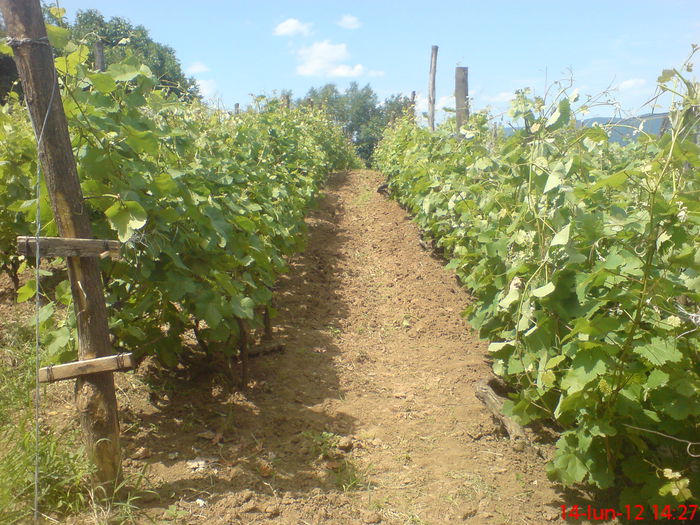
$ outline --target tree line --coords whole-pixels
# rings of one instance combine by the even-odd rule
[[[64,15],[66,10],[53,7],[44,7],[44,17],[46,23],[69,30],[69,39],[74,42],[84,41],[93,51],[93,45],[98,41],[102,41],[106,64],[117,63],[128,57],[133,57],[140,63],[147,65],[159,80],[181,99],[201,98],[195,79],[185,74],[173,48],[155,41],[151,37],[148,30],[142,25],[135,25],[125,18],[119,17],[105,18],[99,11],[92,9],[78,11],[73,23],[68,22]],[[0,103],[5,100],[10,90],[15,89],[21,92],[16,69],[12,55],[0,54]],[[0,16],[0,38],[4,39],[6,32],[4,22]],[[94,55],[89,59],[94,64]],[[55,50],[55,54],[60,54],[60,50]]]
[[[351,82],[348,88],[341,92],[335,84],[327,84],[319,88],[312,87],[302,99],[297,99],[296,104],[308,104],[321,105],[336,122],[340,125],[356,147],[358,154],[365,162],[369,162],[376,146],[381,138],[384,130],[391,122],[413,109],[413,104],[410,98],[399,94],[392,95],[381,102],[369,84],[360,88],[357,82]]]

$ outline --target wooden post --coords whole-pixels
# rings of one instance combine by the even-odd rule
[[[416,91],[412,91],[411,93],[410,106],[410,115],[413,122],[415,123],[416,100]]]
[[[40,253],[42,257],[81,257],[98,256],[101,258],[112,255],[119,256],[121,245],[120,241],[110,240],[88,239],[77,239],[62,237],[39,237]],[[21,236],[17,238],[17,245],[18,253],[27,257],[35,257],[36,251],[37,237]]]
[[[429,77],[428,98],[428,124],[431,130],[435,130],[435,86],[436,66],[438,49],[438,45],[432,45]]]
[[[468,87],[468,67],[455,67],[455,89],[456,111],[456,124],[458,137],[461,138],[460,129],[467,124],[469,118]]]
[[[240,113],[240,105],[239,103],[235,103],[234,108],[234,113],[235,115],[239,115]]]
[[[12,48],[37,139],[45,118],[45,127],[39,147],[39,157],[46,181],[55,220],[60,236],[87,239],[92,238],[92,232],[79,181],[58,84],[51,48],[48,41],[39,0],[0,0],[0,6],[7,28],[8,42]],[[95,467],[95,480],[108,494],[112,493],[121,473],[121,460],[117,406],[112,372],[104,372],[80,377],[76,382],[75,399],[88,455]],[[108,322],[98,257],[86,257],[67,257],[67,263],[77,323],[79,359],[89,359],[113,355],[108,332]]]
[[[264,327],[264,331],[262,339],[265,342],[270,342],[273,337],[273,332],[270,313],[270,306],[265,306],[263,315]]]
[[[98,39],[93,46],[93,50],[95,62],[95,70],[103,72],[106,70],[106,66],[104,52],[104,45],[103,41]]]
[[[122,371],[130,369],[135,366],[135,361],[131,353],[125,353],[104,357],[45,367],[39,370],[39,378],[40,382],[52,382],[75,378],[89,374],[93,374],[97,372],[112,371]]]
[[[249,380],[249,354],[250,344],[249,329],[247,321],[239,318],[237,320],[239,328],[239,352],[241,363],[241,377],[242,389],[246,391]]]

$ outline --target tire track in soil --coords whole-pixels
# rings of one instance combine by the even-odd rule
[[[490,374],[485,345],[459,316],[469,297],[439,260],[420,248],[418,230],[398,204],[375,191],[383,177],[369,170],[332,175],[317,208],[308,218],[310,236],[306,251],[292,259],[289,273],[279,282],[275,339],[286,343],[286,352],[253,359],[251,388],[245,393],[229,392],[214,376],[177,384],[169,406],[140,411],[134,418],[150,429],[125,440],[132,451],[142,442],[152,444],[149,479],[163,499],[151,508],[152,517],[168,517],[168,505],[174,502],[188,513],[181,523],[351,524],[540,523],[558,521],[562,497],[544,475],[545,460],[532,450],[515,451],[474,394],[473,385]],[[224,441],[215,444],[195,436],[198,431],[220,429]],[[330,447],[328,457],[320,457],[321,448],[331,441],[323,432],[337,436],[344,451]],[[131,460],[126,464],[131,470],[140,462]]]

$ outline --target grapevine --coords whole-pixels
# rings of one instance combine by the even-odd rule
[[[304,217],[327,173],[352,167],[357,161],[347,140],[322,112],[307,109],[291,110],[281,107],[275,100],[257,99],[257,109],[237,116],[193,102],[183,102],[161,86],[149,69],[132,58],[110,65],[106,72],[96,72],[87,65],[88,47],[66,41],[56,62],[83,191],[96,238],[118,238],[125,246],[120,260],[102,262],[112,335],[116,349],[156,355],[165,365],[177,365],[184,334],[194,329],[202,348],[235,356],[242,319],[255,328],[262,324],[262,308],[270,305],[276,277],[286,269],[285,258],[303,245]],[[20,270],[13,246],[15,236],[25,234],[33,218],[33,171],[36,163],[30,125],[16,99],[2,109],[3,131],[11,140],[4,142],[0,176],[3,199],[11,201],[0,216],[3,268]],[[57,306],[71,301],[63,283],[39,315],[44,327],[47,364],[75,358],[71,315],[58,323],[51,315]],[[43,235],[57,235],[48,204],[43,206]],[[37,286],[32,280],[19,289],[19,301],[33,296]]]
[[[489,344],[494,371],[514,389],[504,409],[523,424],[547,418],[561,430],[556,452],[547,474],[567,485],[587,483],[603,489],[618,486],[622,503],[639,502],[640,495],[650,504],[671,504],[699,497],[700,491],[697,456],[700,425],[700,382],[698,308],[700,301],[700,207],[698,203],[698,84],[687,79],[680,71],[668,70],[659,79],[661,89],[677,95],[670,113],[671,130],[660,138],[643,133],[627,147],[609,142],[605,127],[581,128],[575,125],[577,95],[564,87],[558,99],[548,104],[522,90],[514,101],[511,115],[526,125],[509,137],[489,128],[487,114],[476,115],[460,141],[448,125],[434,134],[404,119],[386,134],[375,155],[375,163],[388,177],[390,190],[449,259],[449,265],[475,297],[465,312]]]

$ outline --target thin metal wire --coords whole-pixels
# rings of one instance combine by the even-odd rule
[[[50,46],[48,37],[43,37],[38,39],[22,38],[17,38],[7,37],[6,40],[7,45],[13,48],[19,47],[23,45],[43,45]]]
[[[35,422],[35,448],[34,483],[34,523],[39,524],[40,474],[40,422],[41,394],[39,377],[41,344],[40,339],[40,324],[39,319],[41,287],[40,282],[40,244],[39,240],[41,231],[41,172],[40,149],[46,126],[51,110],[55,95],[57,83],[57,73],[54,67],[54,76],[50,98],[37,140],[37,171],[35,192],[36,196],[36,205],[35,256],[35,280],[36,284],[35,303],[35,384],[34,402]]]
[[[694,454],[692,451],[691,453],[692,447],[700,446],[700,442],[694,442],[683,439],[678,438],[664,433],[653,430],[635,426],[623,423],[624,426],[641,431],[650,433],[681,443],[687,444],[686,452],[690,456],[694,458],[700,458],[700,454]]]

